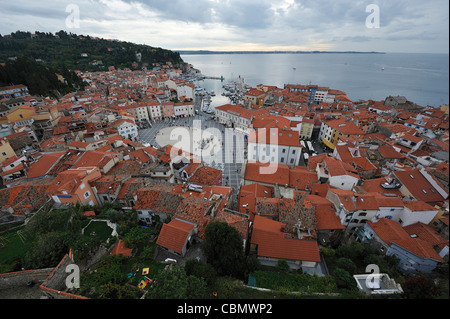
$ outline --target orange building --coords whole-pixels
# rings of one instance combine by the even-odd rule
[[[161,105],[161,110],[163,119],[164,118],[173,118],[175,115],[174,107],[174,103],[172,102],[163,102]]]
[[[89,167],[87,168],[83,168],[71,169],[61,172],[57,176],[47,189],[47,194],[57,203],[66,204],[79,204],[84,206],[89,205],[93,206],[99,204],[96,195],[89,182],[101,177],[101,173],[98,167]]]

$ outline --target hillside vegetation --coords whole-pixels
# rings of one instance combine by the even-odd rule
[[[0,36],[0,86],[23,84],[29,88],[29,92],[33,95],[54,97],[58,98],[70,92],[83,89],[85,85],[74,71],[107,71],[109,66],[113,66],[117,69],[127,68],[134,69],[140,69],[145,66],[152,69],[155,65],[169,63],[180,68],[184,63],[179,54],[165,49],[125,42],[95,38],[88,36],[78,35],[61,31],[54,34],[50,33],[16,31],[7,36]]]
[[[152,67],[154,63],[160,63],[164,64],[168,62],[174,65],[184,64],[179,53],[160,48],[120,41],[97,38],[60,31],[54,34],[50,33],[35,32],[34,34],[27,32],[18,31],[6,36],[0,36],[0,62],[4,62],[11,58],[23,56],[54,67],[59,67],[64,66],[68,69],[74,70],[91,71],[98,71],[107,70],[109,66],[114,66],[117,68],[128,68],[132,69],[144,66]],[[136,56],[138,54],[142,55],[140,59]],[[133,62],[137,63],[137,67],[133,66]]]

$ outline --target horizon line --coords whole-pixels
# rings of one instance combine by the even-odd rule
[[[372,54],[444,54],[448,55],[450,52],[398,52],[376,51],[366,51],[346,50],[348,51],[332,50],[327,51],[321,50],[261,50],[215,50],[193,49],[168,49],[175,52],[198,53],[216,53],[220,54],[229,53],[236,53],[234,54],[243,53],[308,53],[312,54],[317,53],[349,53]]]

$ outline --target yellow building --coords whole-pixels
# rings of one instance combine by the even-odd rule
[[[357,139],[361,137],[365,134],[356,124],[351,121],[344,118],[339,118],[341,119],[337,119],[323,122],[321,128],[319,136],[320,140],[330,149],[334,150],[336,146],[341,139],[350,138],[355,138]]]
[[[35,114],[35,110],[34,107],[29,106],[25,105],[23,105],[8,113],[6,116],[8,123],[13,123],[18,122],[19,125],[23,125],[30,124],[32,123],[32,119]]]
[[[52,126],[56,126],[60,120],[61,116],[56,106],[52,105],[50,106],[44,105],[36,108],[31,106],[23,105],[19,107],[6,114],[7,123],[14,123],[19,126],[24,125],[31,125],[35,121],[50,120],[52,125]]]
[[[311,139],[314,127],[314,118],[310,118],[304,117],[301,125],[299,135],[301,140],[302,139],[307,139],[305,140]]]
[[[2,138],[1,140],[0,138],[0,163],[1,163],[7,159],[12,157],[16,155],[9,142],[6,138]]]

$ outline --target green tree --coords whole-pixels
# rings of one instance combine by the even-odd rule
[[[229,275],[238,278],[244,279],[246,272],[246,261],[243,249],[243,241],[238,231],[234,228],[226,223],[220,222],[212,222],[205,229],[205,237],[202,243],[201,248],[209,264],[211,264],[220,276],[225,276]]]
[[[428,276],[424,275],[420,275],[420,276],[408,278],[402,285],[402,288],[404,292],[404,296],[408,299],[434,299],[438,295],[438,291],[432,280]]]
[[[141,227],[134,227],[125,235],[124,240],[126,246],[133,249],[142,247],[151,242],[153,234],[149,229],[145,229]]]
[[[285,273],[289,272],[290,268],[287,262],[285,261],[287,260],[278,260],[277,264],[277,268],[282,272],[287,272]]]
[[[332,274],[335,280],[335,282],[338,288],[343,289],[347,289],[351,290],[356,288],[356,283],[354,279],[351,274],[347,271],[343,269],[339,268],[335,268]]]
[[[213,285],[217,277],[217,274],[215,270],[210,264],[206,264],[202,262],[195,259],[191,259],[187,261],[186,260],[185,268],[187,276],[192,275],[198,278],[203,278],[207,284],[209,286]]]
[[[68,237],[66,233],[56,232],[51,232],[42,234],[33,240],[31,248],[24,257],[23,264],[25,268],[32,269],[37,269],[57,266],[60,261],[69,250]]]
[[[125,288],[121,289],[117,286],[125,286],[128,280],[126,272],[123,269],[127,266],[128,259],[120,255],[107,255],[100,260],[91,271],[82,274],[80,280],[81,286],[77,293],[84,296],[92,298],[128,298],[132,293]]]
[[[351,259],[344,257],[340,257],[336,262],[337,267],[345,270],[351,274],[355,274],[357,269],[355,264],[354,263]]]
[[[148,289],[148,292],[145,298],[154,299],[201,299],[207,297],[206,283],[203,279],[192,275],[188,276],[184,268],[175,265],[170,269],[160,271],[154,278]]]
[[[138,288],[135,288],[127,285],[111,283],[109,283],[102,285],[99,290],[98,288],[98,293],[103,297],[101,298],[110,299],[136,299],[138,298],[140,293],[139,294]]]

